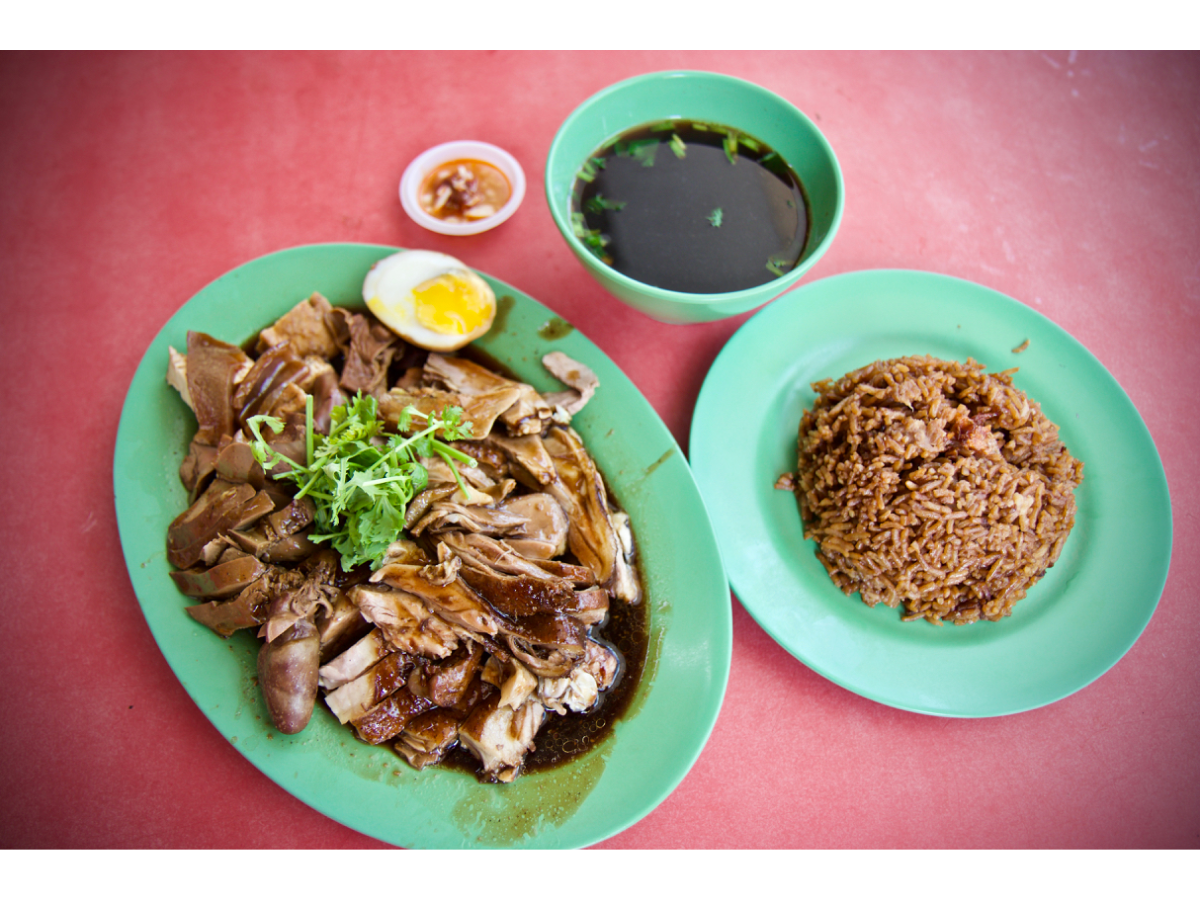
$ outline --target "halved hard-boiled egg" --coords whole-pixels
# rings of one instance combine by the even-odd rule
[[[408,250],[386,257],[375,264],[367,274],[363,287],[363,296],[369,310],[389,328],[414,345],[434,351],[450,351],[458,349],[486,333],[494,321],[496,310],[496,299],[491,287],[477,274],[466,267],[464,263],[446,254],[425,250]]]

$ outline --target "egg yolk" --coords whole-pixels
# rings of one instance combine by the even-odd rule
[[[486,298],[468,282],[449,272],[426,281],[413,288],[414,310],[417,320],[425,327],[442,334],[465,334],[480,326],[486,319],[490,309]]]

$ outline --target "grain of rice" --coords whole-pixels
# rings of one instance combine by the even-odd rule
[[[799,430],[798,472],[780,477],[778,485],[797,494],[806,538],[818,542],[817,556],[836,585],[848,595],[858,592],[868,605],[904,606],[902,619],[961,624],[1003,618],[1057,560],[1076,516],[1074,489],[1081,483],[1083,466],[1058,439],[1058,428],[1012,382],[1013,369],[990,375],[974,359],[963,363],[924,356],[878,361],[834,380],[816,382],[817,401],[803,416]]]

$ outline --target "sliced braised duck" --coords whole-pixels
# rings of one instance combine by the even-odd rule
[[[186,355],[170,350],[166,377],[195,412],[198,427],[179,471],[190,503],[167,530],[171,573],[182,594],[200,600],[186,607],[190,616],[222,637],[253,628],[261,641],[257,674],[268,714],[280,732],[294,734],[310,721],[320,696],[337,720],[369,744],[391,744],[417,770],[443,761],[456,747],[479,760],[480,778],[505,783],[519,776],[549,715],[589,714],[621,680],[622,654],[601,637],[614,599],[636,602],[640,597],[629,518],[613,506],[606,484],[570,421],[597,391],[598,379],[589,368],[557,351],[542,359],[565,389],[545,394],[471,360],[412,348],[371,316],[336,308],[315,293],[260,333],[251,355],[208,335],[189,333]],[[397,468],[375,469],[375,461],[356,468],[321,449],[353,441],[356,459],[378,460],[408,437],[415,448],[398,514],[389,513],[382,540],[372,534],[372,553],[348,557],[328,497],[404,479]]]
[[[422,376],[425,384],[453,392],[464,399],[480,396],[491,396],[501,392],[515,392],[515,400],[503,410],[499,417],[510,435],[540,434],[553,415],[553,409],[531,385],[505,378],[469,360],[431,353],[426,361]],[[481,437],[487,432],[475,432]]]
[[[569,357],[560,351],[553,351],[543,357],[542,362],[547,370],[571,389],[567,391],[549,393],[544,396],[547,403],[566,414],[567,420],[581,411],[595,393],[599,385],[599,379],[589,367]]]

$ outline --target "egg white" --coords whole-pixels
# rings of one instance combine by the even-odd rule
[[[481,277],[452,256],[429,250],[410,250],[400,252],[379,261],[368,272],[363,285],[363,296],[369,310],[386,326],[414,345],[439,352],[456,350],[485,334],[494,321],[496,306],[494,292]],[[421,321],[418,315],[418,297],[414,292],[443,275],[455,296],[446,298],[447,307],[437,308],[445,322]],[[465,325],[455,313],[460,300],[469,304],[468,321]]]

